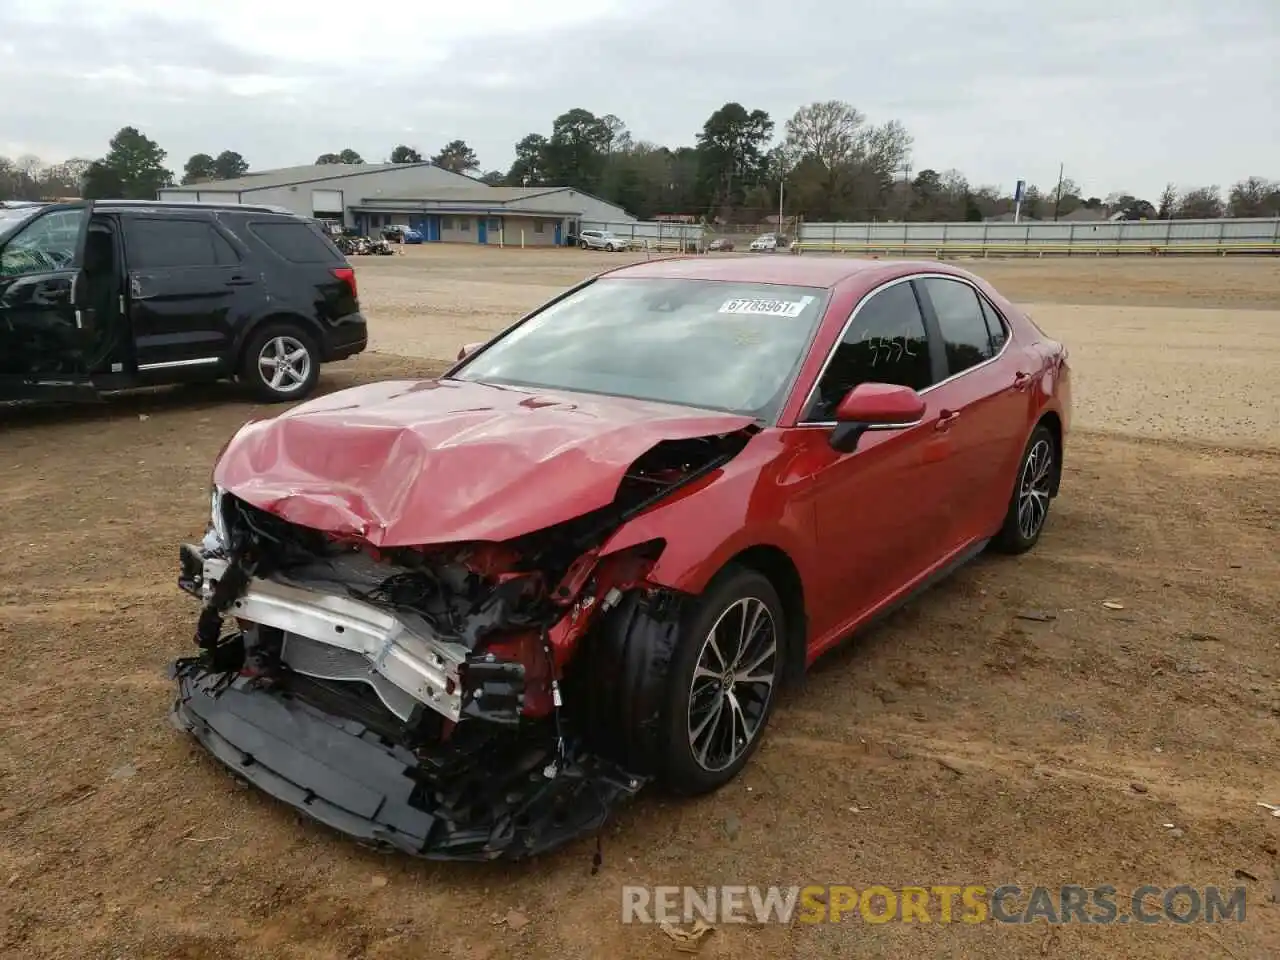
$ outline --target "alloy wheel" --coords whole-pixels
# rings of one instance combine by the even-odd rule
[[[1024,463],[1019,483],[1017,518],[1019,533],[1026,540],[1031,540],[1038,534],[1047,516],[1050,494],[1053,460],[1052,446],[1047,439],[1040,439],[1031,448]]]
[[[695,668],[690,690],[687,729],[694,761],[706,771],[714,773],[727,769],[744,754],[758,734],[771,699],[777,670],[778,638],[774,617],[764,602],[754,597],[745,597],[730,605],[717,619],[704,640]]]
[[[278,393],[289,393],[300,389],[307,381],[311,372],[312,359],[306,346],[293,336],[282,334],[267,340],[260,351],[258,359],[258,369],[263,382]]]

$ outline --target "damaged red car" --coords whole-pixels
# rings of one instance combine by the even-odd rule
[[[177,661],[174,721],[241,777],[314,818],[364,841],[432,858],[498,859],[532,855],[599,827],[613,806],[654,780],[679,793],[709,792],[735,777],[759,744],[781,687],[830,647],[990,545],[1015,554],[1036,544],[1060,482],[1071,401],[1067,351],[982,279],[945,264],[791,257],[671,259],[624,266],[575,287],[472,350],[437,380],[374,383],[324,396],[239,430],[216,462],[205,540],[181,547],[181,586],[202,600],[194,655]]]

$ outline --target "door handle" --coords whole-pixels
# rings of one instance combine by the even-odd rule
[[[1020,371],[1015,374],[1013,384],[1014,388],[1018,390],[1025,390],[1031,385],[1032,379],[1031,374]]]
[[[940,414],[938,419],[935,424],[935,430],[943,431],[949,430],[960,417],[960,413],[956,411],[943,410]]]
[[[252,278],[238,277],[239,276],[230,278],[227,282],[227,286],[244,286],[251,285],[255,282]]]

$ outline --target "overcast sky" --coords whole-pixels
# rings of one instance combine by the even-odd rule
[[[690,145],[708,114],[730,99],[768,111],[779,124],[806,101],[849,100],[876,122],[898,118],[914,136],[913,167],[958,168],[973,182],[1010,188],[1018,177],[1051,188],[1061,160],[1088,197],[1125,189],[1154,200],[1165,182],[1226,185],[1250,174],[1280,179],[1280,0],[549,0],[375,0],[368,2],[325,0],[0,0],[0,155],[34,154],[46,160],[100,156],[118,127],[136,125],[167,150],[175,173],[193,152],[240,151],[255,169],[311,162],[320,153],[353,147],[367,160],[382,160],[402,141],[427,154],[454,137],[473,145],[485,169],[507,169],[515,140],[530,132],[548,133],[555,115],[576,106],[621,116],[637,139]]]

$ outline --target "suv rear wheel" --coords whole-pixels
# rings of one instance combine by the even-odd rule
[[[269,323],[250,337],[243,357],[240,378],[257,397],[268,402],[285,402],[299,400],[310,394],[318,381],[320,361],[315,339],[298,324],[283,322]]]

